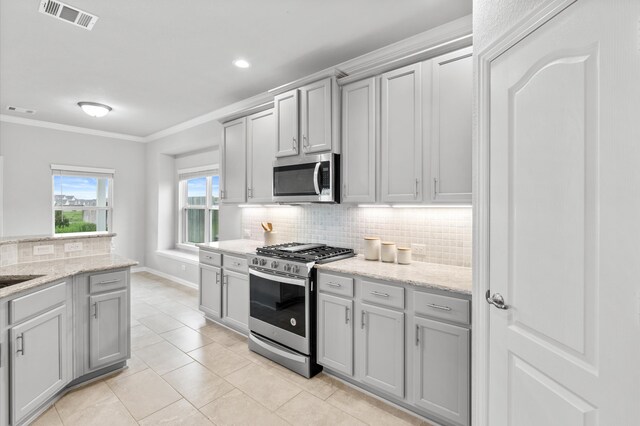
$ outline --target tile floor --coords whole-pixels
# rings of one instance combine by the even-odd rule
[[[67,394],[33,423],[37,426],[50,425],[203,425],[410,425],[426,425],[430,424],[358,391],[322,373],[308,380],[248,350],[246,338],[205,319],[198,310],[197,291],[147,273],[134,273],[132,277],[132,356],[127,369],[104,379],[84,386]]]

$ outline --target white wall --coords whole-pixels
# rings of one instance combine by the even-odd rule
[[[0,154],[4,159],[3,186],[4,208],[2,212],[4,235],[9,236],[52,234],[52,192],[50,163],[110,168],[116,169],[114,180],[114,198],[113,231],[119,235],[114,239],[115,253],[144,263],[144,248],[145,232],[144,228],[145,174],[145,146],[141,143],[4,122],[0,122]]]
[[[158,254],[158,250],[174,249],[177,235],[177,169],[219,164],[219,147],[222,134],[222,127],[220,123],[212,121],[149,143],[146,147],[146,183],[148,188],[146,202],[146,266],[154,270],[177,277],[195,284],[198,282],[198,266],[186,261],[171,259]],[[220,212],[220,239],[240,238],[241,213],[239,208],[231,206],[222,206]]]

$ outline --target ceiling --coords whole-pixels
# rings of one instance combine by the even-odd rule
[[[137,136],[146,136],[419,33],[471,13],[472,0],[194,0],[181,2],[166,0],[66,0],[68,4],[100,17],[91,32],[37,12],[41,0],[1,0],[0,5],[0,105],[2,114]],[[98,119],[87,116],[75,105],[79,101],[102,102],[114,108],[107,117]],[[247,69],[237,69],[231,62],[238,57],[247,58],[253,65]],[[38,110],[36,114],[30,115],[7,111],[9,105]]]

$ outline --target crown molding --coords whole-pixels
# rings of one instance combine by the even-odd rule
[[[4,114],[0,114],[0,121],[3,122],[50,129],[75,133],[91,135],[136,142],[142,143],[147,141],[145,137],[131,135],[113,132],[104,131],[68,125],[45,121],[24,118],[11,116]]]

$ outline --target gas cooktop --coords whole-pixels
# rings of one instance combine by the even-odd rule
[[[275,257],[288,260],[306,262],[325,263],[355,256],[355,253],[353,249],[334,247],[328,246],[324,244],[304,244],[295,242],[262,247],[257,248],[257,254],[262,256]]]

